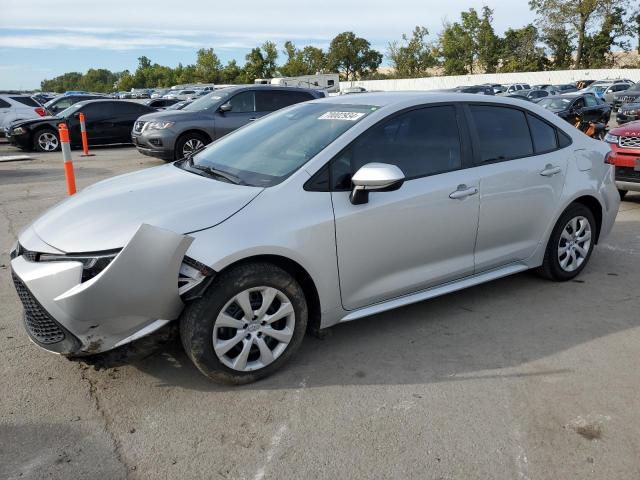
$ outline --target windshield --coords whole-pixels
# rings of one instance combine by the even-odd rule
[[[630,87],[630,88],[625,91],[627,92],[640,92],[640,82],[638,82]]]
[[[567,109],[572,102],[574,98],[561,98],[555,97],[557,98],[545,98],[538,102],[538,104],[547,109],[552,110],[563,110]]]
[[[188,111],[200,111],[208,109],[217,104],[223,99],[226,99],[230,93],[219,90],[208,94],[197,99],[187,106],[182,109]]]
[[[57,117],[69,117],[72,115],[81,108],[82,104],[78,103],[75,104],[61,111],[56,114]]]
[[[590,92],[601,93],[605,91],[611,85],[593,85],[583,90],[585,92]]]
[[[319,103],[301,103],[274,113],[217,141],[193,157],[193,167],[203,170],[211,169],[230,174],[244,184],[255,186],[269,187],[278,183],[298,169],[367,115],[378,108],[374,106]]]

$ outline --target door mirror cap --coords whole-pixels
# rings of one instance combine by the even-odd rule
[[[226,112],[230,112],[232,109],[232,105],[229,103],[225,103],[219,107],[220,112],[224,113]]]
[[[355,205],[367,203],[369,191],[391,191],[399,189],[405,180],[404,174],[397,166],[383,163],[368,163],[360,168],[352,177],[353,189],[350,196],[351,203]]]

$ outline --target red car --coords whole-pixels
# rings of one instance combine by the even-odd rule
[[[615,174],[616,184],[621,197],[622,198],[630,191],[640,192],[640,121],[634,121],[610,130],[605,137],[605,141],[609,143],[612,153],[609,158],[609,163],[615,164]]]

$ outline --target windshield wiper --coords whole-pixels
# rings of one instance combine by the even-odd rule
[[[193,164],[192,159],[189,159],[190,166],[195,169],[203,172],[212,176],[224,179],[224,180],[237,185],[248,185],[241,178],[228,172],[214,168],[215,167],[202,166]]]

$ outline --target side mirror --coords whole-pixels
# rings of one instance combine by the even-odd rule
[[[219,111],[223,113],[229,112],[232,111],[232,105],[229,103],[225,103],[219,107]]]
[[[369,191],[391,191],[399,189],[405,180],[404,174],[397,166],[383,163],[370,163],[361,167],[352,177],[353,189],[350,195],[350,200],[352,204],[357,205],[367,203]]]

